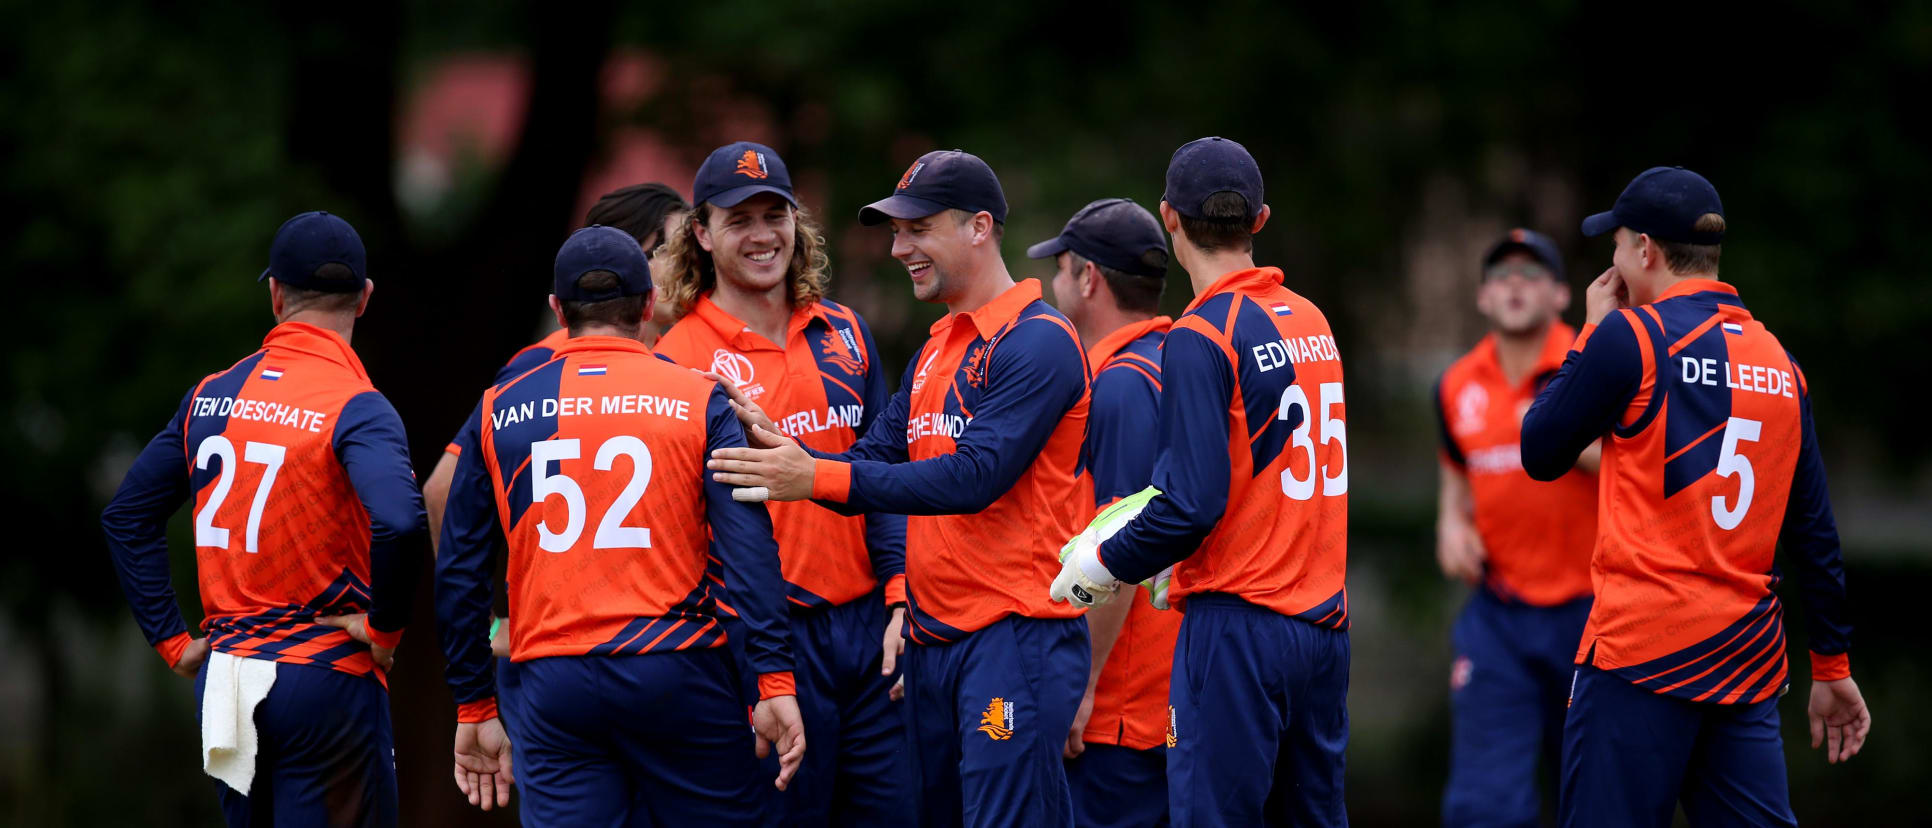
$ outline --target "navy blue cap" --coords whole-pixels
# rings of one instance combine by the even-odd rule
[[[1164,200],[1184,217],[1203,219],[1202,206],[1209,197],[1222,192],[1232,192],[1242,196],[1248,204],[1247,220],[1252,223],[1264,204],[1263,180],[1257,164],[1249,152],[1238,142],[1220,137],[1207,137],[1184,144],[1174,152],[1166,173]]]
[[[694,204],[708,203],[718,207],[729,208],[756,194],[772,192],[797,207],[788,169],[777,153],[768,147],[754,142],[738,141],[714,150],[698,169],[694,183]]]
[[[594,302],[645,294],[653,290],[647,258],[637,240],[622,230],[605,225],[591,225],[574,232],[561,247],[555,260],[553,292],[560,301]],[[588,293],[579,289],[579,279],[587,273],[599,270],[608,271],[618,276],[619,284],[615,290]]]
[[[1159,278],[1165,276],[1167,251],[1163,228],[1151,213],[1130,199],[1110,198],[1091,202],[1080,210],[1068,221],[1059,236],[1028,247],[1027,257],[1037,259],[1050,258],[1069,250],[1100,265],[1122,272]],[[1149,250],[1160,250],[1162,264],[1156,267],[1141,260]]]
[[[976,156],[958,149],[930,152],[922,156],[907,169],[897,184],[893,195],[862,208],[858,216],[862,225],[876,225],[886,222],[889,218],[908,219],[924,218],[949,209],[959,209],[971,213],[988,212],[996,222],[1004,224],[1007,214],[1007,204],[999,180],[989,165]]]
[[[1485,269],[1512,252],[1526,253],[1550,270],[1559,282],[1566,277],[1560,252],[1551,238],[1543,234],[1523,228],[1514,228],[1507,233],[1504,238],[1495,243],[1484,256],[1482,262]]]
[[[271,245],[269,265],[257,279],[262,281],[272,277],[280,284],[302,289],[329,292],[359,292],[367,279],[365,249],[357,232],[343,219],[327,212],[312,211],[296,215],[284,222],[278,230]],[[342,264],[352,272],[353,280],[315,279],[316,271],[327,264]]]
[[[1583,220],[1581,228],[1585,236],[1594,237],[1610,233],[1620,226],[1664,241],[1705,245],[1722,244],[1723,232],[1699,232],[1694,229],[1697,221],[1706,214],[1724,215],[1722,205],[1715,187],[1699,174],[1680,167],[1653,167],[1640,174],[1623,190],[1610,211],[1591,215]]]

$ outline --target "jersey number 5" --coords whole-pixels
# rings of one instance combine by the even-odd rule
[[[550,474],[551,460],[577,460],[580,456],[580,440],[574,438],[534,442],[530,447],[532,506],[540,506],[552,494],[563,496],[567,509],[563,532],[553,532],[544,520],[538,523],[539,547],[555,554],[568,551],[577,543],[584,529],[587,507],[583,490],[576,480],[562,473]],[[627,527],[621,523],[643,496],[652,473],[652,457],[647,445],[633,435],[620,435],[603,442],[594,459],[593,470],[610,471],[618,455],[629,456],[633,462],[632,478],[612,502],[601,520],[593,541],[593,548],[651,548],[650,530],[645,527]]]
[[[195,515],[195,546],[227,549],[230,537],[229,529],[214,526],[216,515],[232,487],[236,462],[235,446],[225,436],[214,435],[204,439],[198,446],[195,464],[197,469],[206,470],[211,458],[220,458],[221,466],[214,488],[207,502]],[[244,547],[247,553],[258,554],[258,536],[261,517],[267,498],[285,458],[285,446],[249,441],[244,444],[243,458],[248,462],[260,464],[266,467],[256,489],[247,520]]]
[[[1760,439],[1762,422],[1754,420],[1733,417],[1727,422],[1716,469],[1718,476],[1739,478],[1739,489],[1734,508],[1727,508],[1721,495],[1711,497],[1712,516],[1717,525],[1724,530],[1734,530],[1742,521],[1752,502],[1755,482],[1753,468],[1748,459],[1738,453],[1739,442],[1755,442]]]
[[[1305,390],[1298,384],[1289,384],[1282,394],[1277,414],[1277,420],[1289,420],[1291,406],[1299,406],[1302,413],[1301,422],[1291,434],[1291,445],[1306,452],[1308,471],[1306,479],[1294,477],[1291,465],[1280,473],[1282,492],[1291,499],[1304,502],[1314,496],[1317,463],[1314,440],[1309,432],[1314,419]],[[1334,442],[1340,459],[1330,464],[1322,465],[1322,494],[1327,497],[1346,494],[1348,485],[1345,420],[1332,416],[1334,407],[1343,403],[1343,387],[1341,382],[1326,382],[1319,385],[1321,425],[1319,433],[1322,444]]]

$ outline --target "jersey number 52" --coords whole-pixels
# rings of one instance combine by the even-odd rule
[[[579,459],[580,439],[571,438],[533,442],[530,452],[532,505],[540,507],[549,495],[563,496],[566,507],[565,525],[562,532],[552,531],[546,521],[538,522],[539,548],[552,553],[567,552],[576,545],[585,527],[587,507],[583,490],[577,481],[561,472],[550,474],[551,461]],[[650,528],[625,526],[621,523],[643,497],[652,473],[652,458],[648,445],[633,435],[619,435],[606,440],[597,451],[592,466],[596,471],[611,471],[616,458],[621,455],[632,458],[632,477],[606,510],[593,539],[593,548],[649,548],[651,544]]]

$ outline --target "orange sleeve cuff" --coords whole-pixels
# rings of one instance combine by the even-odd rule
[[[1812,652],[1810,656],[1812,668],[1812,678],[1816,681],[1833,681],[1850,677],[1849,660],[1848,653],[1829,655]]]
[[[890,577],[884,587],[885,604],[889,607],[897,605],[904,605],[908,603],[905,574],[901,573]]]
[[[851,466],[847,463],[823,459],[816,459],[814,465],[814,470],[811,489],[811,498],[843,503],[848,499],[851,482]]]
[[[763,700],[786,695],[796,695],[796,689],[794,675],[792,671],[783,671],[761,674],[758,680],[759,700]]]
[[[445,449],[445,453],[460,457],[461,453],[461,446],[458,444],[453,442],[446,445]]]
[[[403,636],[404,631],[400,629],[392,632],[385,632],[368,625],[365,620],[365,628],[373,645],[393,650],[398,646]]]
[[[497,700],[494,696],[485,699],[458,705],[457,720],[460,723],[480,723],[499,716]]]
[[[155,645],[154,649],[164,660],[167,665],[171,668],[179,662],[186,647],[193,638],[189,632],[181,632]]]
[[[1579,332],[1571,348],[1572,351],[1579,351],[1583,350],[1591,334],[1596,330],[1598,323],[1586,323]]]

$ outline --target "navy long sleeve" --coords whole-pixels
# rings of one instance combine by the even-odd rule
[[[1064,329],[1046,320],[1020,322],[1002,338],[989,359],[986,386],[971,420],[955,443],[955,452],[917,461],[893,463],[864,460],[853,461],[846,507],[860,511],[880,511],[913,515],[969,514],[982,511],[1007,492],[1039,455],[1058,424],[1086,390],[1085,360]],[[898,435],[903,455],[903,427]]]
[[[794,665],[789,642],[789,619],[786,600],[787,589],[782,576],[778,551],[768,511],[762,503],[740,503],[730,496],[734,487],[714,481],[699,464],[708,519],[713,539],[711,546],[723,566],[727,605],[736,609],[746,631],[745,654],[748,670],[757,674],[791,671]],[[746,446],[743,431],[722,388],[714,389],[707,405],[707,454],[720,449]]]
[[[1196,331],[1178,325],[1169,333],[1162,350],[1163,391],[1160,396],[1160,421],[1153,484],[1160,491],[1134,520],[1101,546],[1101,562],[1116,578],[1130,583],[1142,581],[1192,554],[1217,523],[1227,506],[1232,461],[1229,455],[1229,408],[1236,382],[1227,358],[1216,343]]]
[[[882,583],[904,572],[906,519],[904,515],[890,513],[872,512],[865,515],[865,538],[874,576]],[[859,328],[868,356],[864,387],[864,412],[857,430],[859,435],[869,434],[875,422],[884,418],[894,398],[888,391],[876,344],[868,327],[861,321]],[[900,452],[905,451],[902,436],[897,442]],[[899,417],[903,423],[905,409],[901,406]]]
[[[1800,590],[1804,600],[1809,650],[1832,656],[1849,651],[1852,628],[1848,617],[1845,575],[1839,540],[1811,412],[1808,390],[1801,394],[1802,439],[1780,535],[1788,559],[1795,559]]]
[[[370,520],[371,604],[368,623],[374,629],[385,632],[399,631],[408,624],[419,570],[419,547],[426,539],[426,513],[410,459],[404,426],[390,402],[379,393],[370,391],[358,395],[345,404],[334,429],[333,448]]]
[[[138,456],[102,514],[102,525],[118,580],[148,643],[153,646],[188,631],[170,580],[170,566],[166,536],[166,522],[189,497],[189,479],[184,460],[183,426],[193,394],[190,390],[171,419]]]
[[[1147,450],[1147,435],[1158,433],[1160,395],[1151,382],[1132,369],[1117,368],[1101,373],[1093,382],[1087,441],[1089,469],[1093,480],[1096,506],[1101,506],[1136,493],[1146,487],[1152,478],[1156,454]]]
[[[1611,430],[1640,390],[1642,381],[1642,360],[1637,335],[1623,313],[1612,313],[1597,326],[1581,351],[1572,351],[1552,379],[1539,394],[1522,421],[1520,446],[1523,469],[1537,481],[1555,481],[1573,468],[1584,449]]]
[[[494,696],[493,667],[488,635],[495,560],[505,552],[492,486],[480,443],[480,406],[457,436],[460,453],[447,498],[435,570],[435,594],[439,634],[447,662],[446,673],[455,701],[461,705]]]

